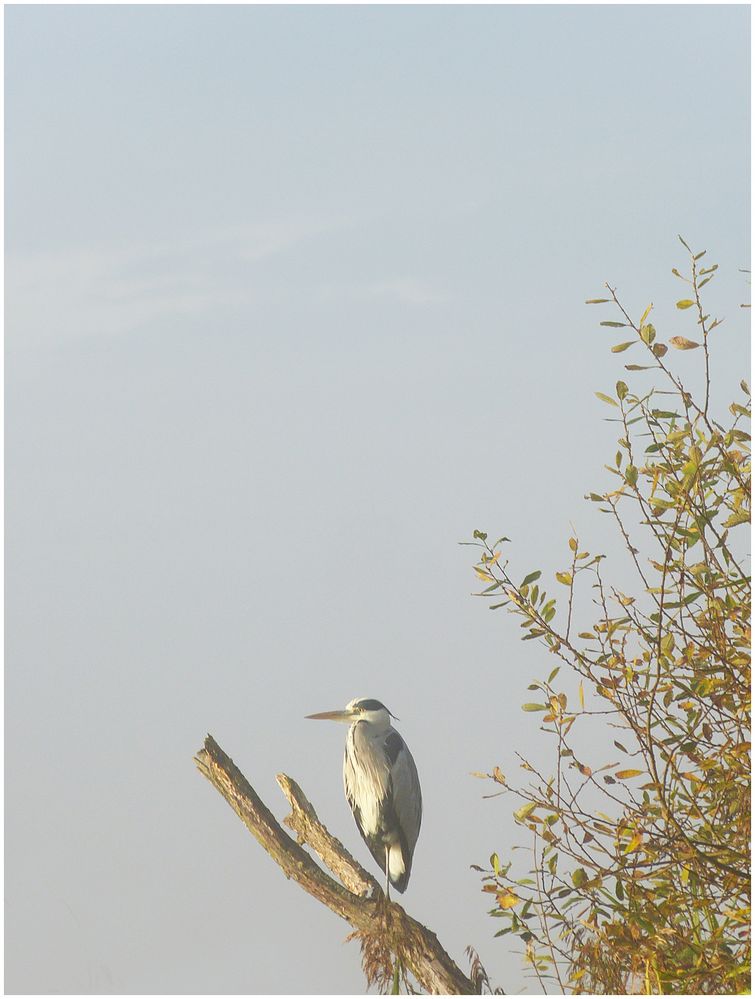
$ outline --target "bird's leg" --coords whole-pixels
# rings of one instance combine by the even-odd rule
[[[389,862],[389,854],[390,848],[387,843],[385,846],[385,862],[386,884],[386,897],[387,901],[390,901],[390,885]]]

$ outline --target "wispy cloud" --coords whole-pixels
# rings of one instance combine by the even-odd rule
[[[358,232],[357,241],[365,239],[372,219],[330,218],[279,219],[197,234],[189,239],[100,247],[92,246],[56,252],[9,253],[6,259],[6,327],[9,343],[46,344],[75,337],[129,334],[157,321],[215,319],[231,311],[248,311],[261,304],[309,299],[313,308],[339,302],[390,302],[413,307],[429,307],[449,301],[446,290],[414,275],[395,275],[368,280],[352,277],[326,282],[309,268],[301,270],[301,251],[316,257],[318,241],[341,231],[350,239]],[[299,253],[298,257],[272,267],[268,266],[274,258]]]
[[[47,339],[78,335],[123,334],[154,320],[169,317],[195,317],[250,305],[266,294],[265,286],[254,282],[254,266],[294,249],[343,225],[342,220],[304,219],[276,220],[197,235],[190,239],[109,247],[86,247],[57,252],[9,253],[6,259],[6,318],[8,335]]]

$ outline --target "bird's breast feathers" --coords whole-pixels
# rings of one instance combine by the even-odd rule
[[[358,809],[359,815],[358,822],[364,835],[374,836],[384,833],[385,803],[390,796],[391,786],[391,757],[386,748],[385,734],[375,737],[362,730],[367,726],[357,725],[352,728],[347,739],[344,766],[344,783],[347,797],[354,809]],[[398,733],[392,732],[400,740]]]

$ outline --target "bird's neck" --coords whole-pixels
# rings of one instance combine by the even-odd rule
[[[354,723],[352,727],[355,732],[358,730],[361,736],[371,739],[383,736],[392,728],[389,722],[369,721],[363,719]]]

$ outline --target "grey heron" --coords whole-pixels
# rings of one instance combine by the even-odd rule
[[[411,871],[412,859],[421,823],[422,801],[417,769],[411,754],[402,737],[391,725],[392,713],[378,700],[367,698],[355,698],[342,710],[324,712],[307,716],[312,719],[337,721],[349,723],[344,759],[343,776],[345,793],[360,832],[375,860],[386,875],[386,896],[391,883],[401,894],[406,889]]]

